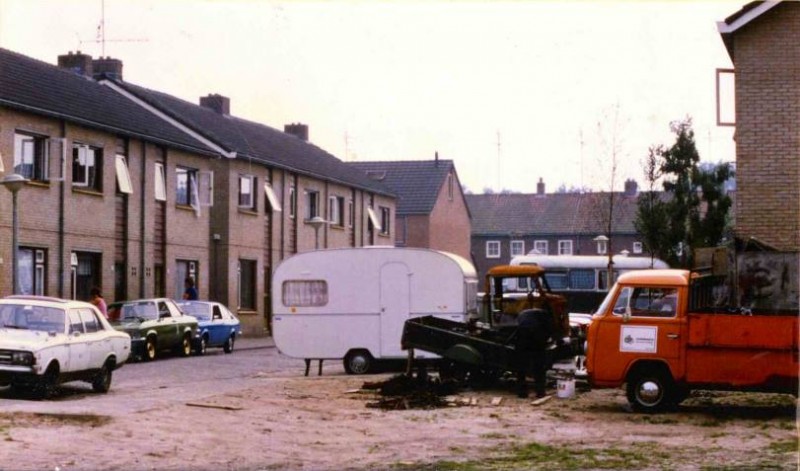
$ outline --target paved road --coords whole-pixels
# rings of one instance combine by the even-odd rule
[[[152,409],[176,403],[183,403],[216,394],[231,392],[256,386],[258,382],[270,377],[302,376],[304,372],[304,361],[281,356],[269,339],[242,339],[232,354],[224,354],[221,349],[210,349],[205,356],[184,358],[169,356],[150,362],[128,363],[114,373],[111,390],[108,394],[95,394],[88,383],[76,382],[64,384],[52,399],[40,401],[16,395],[0,387],[0,404],[4,412],[21,411],[44,413],[88,413],[108,415],[118,415]],[[330,362],[325,364],[324,374],[344,374],[341,362]]]

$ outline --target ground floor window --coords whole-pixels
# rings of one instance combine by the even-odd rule
[[[249,260],[239,259],[238,281],[239,289],[239,309],[252,310],[256,310],[256,274],[257,262],[254,260]]]
[[[17,275],[18,293],[25,295],[44,295],[46,291],[47,258],[45,249],[25,247],[20,247],[18,253],[18,262]]]

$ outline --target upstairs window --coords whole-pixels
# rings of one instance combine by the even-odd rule
[[[102,170],[103,166],[101,149],[85,145],[75,144],[73,148],[72,177],[72,182],[74,187],[84,188],[89,190],[102,191]]]
[[[510,256],[512,257],[524,254],[524,245],[525,245],[523,240],[515,240],[511,241],[510,248]]]
[[[193,169],[178,167],[176,170],[177,179],[176,196],[176,205],[193,206],[198,202],[197,179],[197,170]]]
[[[294,219],[296,215],[297,203],[297,199],[296,195],[297,193],[295,187],[290,187],[289,192],[289,214],[290,218]]]
[[[573,255],[573,249],[572,240],[558,240],[558,255]]]
[[[320,216],[320,196],[318,191],[307,190],[306,193],[306,219],[311,219],[315,217]]]
[[[125,156],[121,155],[117,155],[116,158],[115,165],[117,181],[117,189],[119,193],[129,194],[133,194],[133,189],[129,171]]]
[[[239,183],[238,204],[239,208],[251,210],[256,210],[256,201],[255,197],[256,183],[256,177],[249,175],[244,175],[239,177]]]
[[[500,247],[500,241],[486,241],[486,258],[500,258],[501,254]]]
[[[642,242],[633,242],[633,253],[636,254],[641,254],[643,251],[643,246]]]
[[[386,207],[380,207],[381,219],[381,225],[380,234],[385,235],[389,235],[390,233],[391,219],[391,215],[390,208]]]
[[[336,226],[343,227],[344,225],[344,198],[337,196],[331,196],[329,199],[329,216],[328,218],[331,223]]]
[[[608,248],[608,241],[606,240],[597,240],[597,254],[599,255],[603,255],[607,254]]]
[[[548,254],[549,247],[548,246],[548,241],[546,240],[538,240],[534,241],[534,251],[539,254],[546,255]]]
[[[265,195],[268,205],[268,210],[275,212],[282,212],[281,204],[280,203],[275,192],[269,183],[264,183],[264,189]]]
[[[45,137],[15,133],[14,138],[14,172],[32,181],[48,181],[49,172],[49,162],[48,141]]]
[[[160,162],[155,162],[155,200],[165,202],[167,198],[166,187],[166,182],[164,168],[164,164]]]

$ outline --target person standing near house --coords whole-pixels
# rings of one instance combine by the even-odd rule
[[[93,287],[90,292],[91,297],[90,302],[92,304],[102,313],[104,317],[108,318],[107,307],[106,303],[101,293],[100,287]]]
[[[185,288],[183,295],[183,300],[198,300],[198,292],[195,286],[194,279],[191,277],[187,277],[184,284]]]

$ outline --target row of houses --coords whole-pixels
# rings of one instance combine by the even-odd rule
[[[95,59],[83,53],[60,55],[55,66],[0,48],[0,172],[20,174],[30,180],[19,192],[18,292],[88,300],[90,288],[101,286],[108,300],[158,296],[181,297],[186,277],[194,278],[202,298],[217,299],[237,311],[250,334],[262,333],[267,323],[272,267],[291,254],[321,247],[344,247],[394,243],[396,197],[386,186],[308,142],[308,127],[291,123],[282,131],[231,115],[229,99],[215,94],[199,98],[199,105],[122,81],[122,61],[107,58]],[[9,191],[0,192],[0,268],[10,274],[12,255],[12,199]],[[12,293],[11,277],[0,277],[0,294]]]

